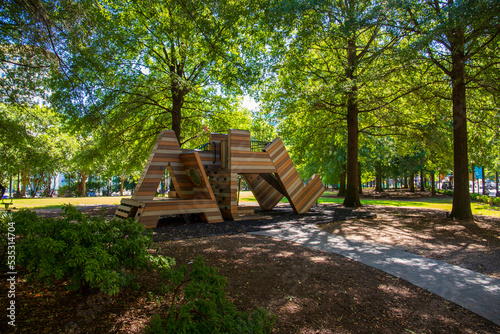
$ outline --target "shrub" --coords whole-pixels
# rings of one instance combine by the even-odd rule
[[[15,239],[11,236],[15,236],[15,228],[11,222],[11,214],[3,210],[0,214],[0,269],[3,273],[7,267],[7,260],[9,240],[15,241]],[[11,234],[9,234],[9,227],[11,227],[10,230]],[[13,270],[8,270],[11,271]]]
[[[453,196],[454,193],[453,190],[435,190],[439,193],[441,193],[445,195],[452,196]]]
[[[472,193],[471,195],[471,199],[474,200],[479,200],[479,197],[482,196],[476,193]]]
[[[491,197],[490,197],[487,195],[483,195],[480,197],[483,203],[488,204],[490,203]]]
[[[500,205],[500,197],[497,197],[493,198],[493,204],[496,205]]]
[[[145,235],[143,226],[132,219],[127,220],[113,219],[106,223],[104,216],[96,217],[90,217],[82,213],[74,207],[68,205],[63,208],[62,218],[58,219],[40,217],[28,210],[22,210],[12,215],[12,220],[15,224],[17,234],[19,238],[16,250],[18,254],[17,263],[25,267],[28,272],[27,278],[36,281],[44,281],[50,283],[55,279],[69,280],[68,289],[73,290],[80,289],[81,292],[87,292],[93,288],[97,288],[106,293],[111,294],[117,293],[121,287],[131,282],[134,276],[133,272],[138,269],[158,269],[165,275],[174,263],[174,259],[149,254],[148,249],[152,244],[152,238],[151,233]]]
[[[156,314],[153,318],[152,323],[147,332],[157,334],[164,333],[270,333],[275,319],[264,309],[260,308],[251,313],[237,311],[235,306],[227,300],[225,289],[226,282],[225,278],[218,275],[217,269],[206,266],[202,257],[194,259],[193,267],[189,272],[184,265],[171,273],[171,290],[173,294],[172,302],[164,318]]]

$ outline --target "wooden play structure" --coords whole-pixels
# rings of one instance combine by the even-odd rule
[[[295,213],[306,213],[325,190],[318,175],[314,175],[306,185],[300,178],[281,139],[277,138],[269,143],[256,143],[251,140],[249,131],[230,129],[227,134],[210,133],[210,142],[201,149],[181,149],[173,131],[165,130],[160,133],[132,196],[128,199],[122,199],[115,215],[122,218],[133,217],[148,228],[155,228],[162,216],[189,214],[200,214],[203,220],[210,223],[219,222],[225,219],[240,220],[243,215],[253,214],[254,208],[237,207],[238,175],[242,175],[263,210],[272,210],[283,197],[287,198]],[[167,169],[175,189],[172,197],[164,198],[155,197],[160,183]]]

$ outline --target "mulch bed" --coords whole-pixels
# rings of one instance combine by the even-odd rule
[[[500,219],[478,218],[472,228],[446,219],[444,211],[370,206],[353,211],[334,204],[322,204],[305,215],[295,215],[287,205],[281,205],[269,214],[271,218],[216,224],[201,224],[192,216],[189,221],[166,218],[154,232],[155,245],[161,253],[175,258],[177,263],[186,265],[199,255],[204,257],[208,265],[218,267],[221,274],[227,278],[227,295],[239,309],[248,310],[263,306],[276,316],[275,333],[500,333],[500,327],[473,313],[405,281],[341,256],[307,249],[293,243],[245,234],[247,232],[298,224],[318,223],[324,230],[349,238],[397,245],[416,253],[462,265],[495,277],[500,273],[500,264],[493,259],[500,249]],[[139,289],[126,288],[119,295],[111,297],[96,293],[86,297],[66,290],[62,281],[51,288],[38,284],[29,284],[20,278],[16,298],[20,307],[17,314],[17,333],[142,333],[153,315],[163,309],[168,296],[162,295],[164,284],[159,277],[146,273],[138,276]],[[0,279],[0,297],[7,294],[6,279],[3,275]],[[4,316],[0,322],[0,333],[13,332],[6,325]],[[5,298],[1,297],[0,307],[5,310]]]

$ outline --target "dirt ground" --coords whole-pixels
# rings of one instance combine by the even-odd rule
[[[406,251],[430,258],[436,259],[482,273],[500,279],[500,219],[478,215],[473,223],[466,224],[451,220],[446,218],[446,212],[441,210],[404,208],[398,207],[365,206],[364,210],[376,213],[377,217],[369,219],[355,219],[318,225],[322,230],[353,240],[360,240],[397,246]]]
[[[499,327],[475,314],[405,281],[338,255],[310,250],[288,242],[244,234],[250,230],[315,222],[324,230],[351,239],[396,245],[411,252],[462,266],[500,279],[500,218],[477,217],[475,223],[465,225],[446,219],[445,211],[373,206],[367,206],[352,212],[334,204],[322,204],[303,216],[294,215],[287,206],[281,206],[271,218],[216,226],[171,224],[157,228],[155,232],[155,246],[160,247],[161,253],[175,258],[178,264],[187,264],[198,255],[204,256],[207,264],[219,268],[219,273],[227,278],[227,295],[240,310],[248,310],[263,306],[276,316],[274,333],[500,333]],[[169,297],[161,295],[164,284],[159,277],[144,272],[138,279],[139,288],[126,288],[118,296],[110,297],[95,293],[87,297],[66,291],[63,282],[51,288],[38,284],[27,284],[21,276],[16,299],[19,304],[16,333],[142,333],[153,314],[161,311]],[[0,297],[7,294],[6,278],[0,276]],[[12,332],[3,316],[0,325],[0,333]],[[367,217],[362,212],[376,214]],[[5,310],[3,297],[1,308]]]

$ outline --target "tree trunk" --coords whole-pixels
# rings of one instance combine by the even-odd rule
[[[410,192],[415,192],[415,183],[414,179],[415,177],[413,172],[410,173],[409,182]]]
[[[364,187],[362,187],[361,172],[361,165],[358,161],[358,190],[359,194],[362,194],[363,192],[362,188]]]
[[[499,179],[498,172],[497,170],[495,177],[496,175],[495,180],[496,178],[496,183],[495,187],[496,193],[495,197],[499,197],[498,189],[498,185]]]
[[[124,190],[124,182],[126,178],[127,177],[120,176],[120,196],[123,196]]]
[[[375,191],[378,192],[383,192],[382,183],[382,178],[381,163],[379,162],[377,162],[376,167],[376,180]]]
[[[404,176],[403,187],[406,189],[408,189],[408,179],[406,173]]]
[[[51,191],[52,175],[50,174],[48,174],[47,180],[47,184],[45,192],[45,196],[47,197],[51,197]]]
[[[171,66],[170,69],[172,78],[171,81],[172,106],[171,110],[172,122],[172,128],[180,145],[182,145],[181,138],[181,129],[182,109],[184,101],[185,92],[180,86],[178,78],[183,76],[182,68],[178,68],[176,72],[176,66]]]
[[[464,50],[465,46],[464,29],[463,27],[452,29],[449,34],[451,38],[450,43],[452,66],[451,78],[452,90],[453,112],[453,124],[454,170],[454,193],[451,213],[449,218],[454,218],[465,221],[473,219],[470,202],[468,171],[467,125],[466,104],[465,62],[466,58]]]
[[[347,184],[346,195],[343,204],[346,207],[361,207],[358,188],[358,114],[359,112],[357,102],[357,86],[354,84],[347,96],[347,174]],[[357,64],[355,36],[348,39],[348,53],[347,58],[348,66],[346,72],[347,78],[354,82],[356,78],[355,71]]]
[[[475,191],[475,167],[473,163],[472,165],[472,192],[474,195]]]
[[[20,187],[20,172],[18,172],[17,179],[17,189],[16,193],[19,194],[21,194]]]
[[[346,189],[345,185],[346,181],[346,167],[345,163],[343,164],[342,165],[342,170],[340,176],[340,180],[338,196],[340,197],[344,197],[346,193]]]
[[[80,180],[79,189],[81,193],[80,194],[81,197],[85,197],[86,195],[86,187],[87,173],[88,172],[84,171],[80,173]]]
[[[482,179],[483,195],[487,195],[486,190],[485,179],[484,166],[482,166],[481,169]]]
[[[425,187],[424,172],[422,168],[420,171],[420,191],[424,192],[425,191]]]
[[[431,190],[432,196],[435,196],[436,195],[435,178],[435,173],[433,172],[432,171],[430,175],[431,179]]]
[[[21,175],[22,189],[21,193],[23,197],[26,197],[26,192],[28,180],[28,176],[26,172],[22,172]]]
[[[179,143],[181,143],[181,105],[177,104],[172,107],[172,129],[174,132],[176,136]]]

